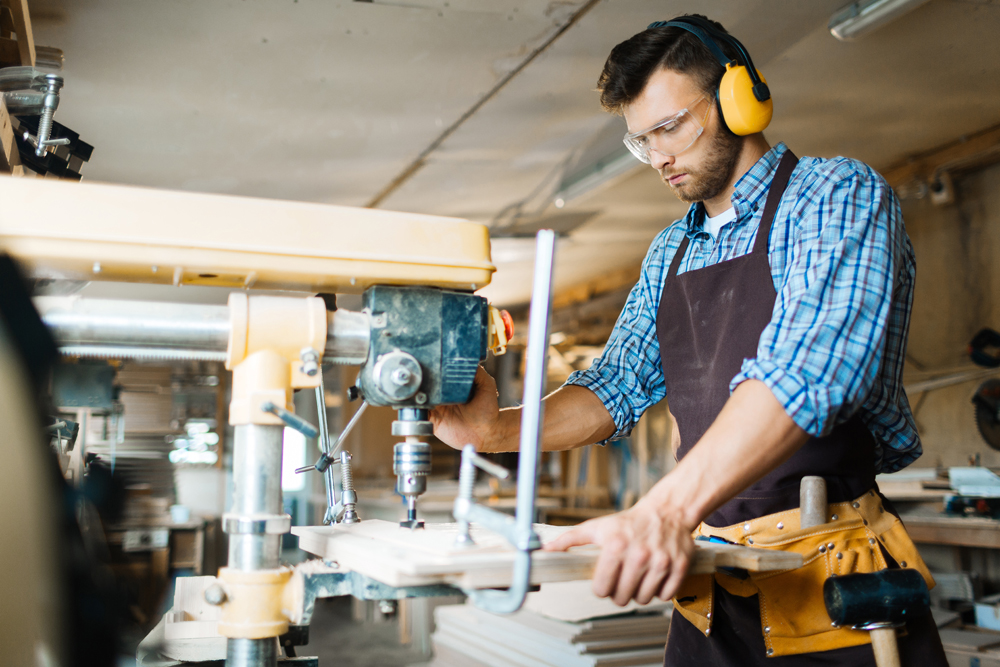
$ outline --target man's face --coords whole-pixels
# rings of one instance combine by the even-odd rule
[[[713,97],[704,93],[692,77],[667,69],[660,69],[653,73],[639,97],[625,109],[624,115],[630,133],[643,130],[686,108],[699,118],[705,117],[706,111],[704,105],[711,105],[703,133],[691,146],[677,155],[667,156],[652,148],[649,152],[651,166],[659,172],[663,180],[680,200],[688,203],[712,199],[728,186],[742,146],[741,138],[731,134],[721,126]],[[691,105],[703,95],[704,99]]]

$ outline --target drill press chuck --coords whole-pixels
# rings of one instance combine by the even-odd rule
[[[430,446],[426,443],[418,441],[413,437],[408,437],[407,441],[397,444],[394,449],[394,463],[393,470],[397,477],[397,492],[405,498],[407,503],[407,520],[400,522],[401,526],[414,529],[423,527],[423,522],[416,519],[416,501],[418,496],[426,491],[427,485],[426,479],[431,469],[431,455]]]

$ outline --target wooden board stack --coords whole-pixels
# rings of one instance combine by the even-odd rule
[[[510,615],[489,614],[468,604],[440,607],[435,612],[437,629],[432,637],[435,657],[428,667],[624,667],[661,665],[670,619],[669,605],[661,604],[639,609],[632,608],[624,614],[608,601],[599,601],[589,593],[589,581],[544,585],[541,596],[549,595],[549,600],[536,601],[530,596],[525,609]],[[583,613],[619,613],[585,619],[573,614],[573,607],[584,609]],[[557,596],[552,597],[552,587],[558,587]],[[555,618],[544,612],[549,612],[561,618]]]

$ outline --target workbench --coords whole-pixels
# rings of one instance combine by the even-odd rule
[[[913,542],[920,544],[933,544],[960,547],[975,547],[993,549],[1000,549],[1000,520],[983,517],[965,517],[942,515],[937,516],[918,514],[900,516]]]

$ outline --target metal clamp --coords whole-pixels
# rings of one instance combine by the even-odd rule
[[[408,598],[434,597],[460,595],[461,590],[446,584],[437,584],[418,586],[390,586],[354,571],[345,571],[318,560],[312,560],[296,566],[293,581],[302,593],[293,597],[298,602],[291,611],[290,618],[296,624],[307,624],[311,622],[317,599],[350,595],[361,600],[396,600]]]
[[[508,479],[511,474],[509,470],[490,461],[477,453],[474,446],[470,444],[464,447],[462,451],[459,478],[459,492],[454,505],[454,514],[457,518],[459,531],[455,541],[456,546],[470,546],[474,545],[470,530],[471,523],[468,519],[469,511],[473,502],[473,497],[477,467],[501,479]]]
[[[35,156],[44,157],[48,146],[67,145],[71,143],[68,138],[50,139],[54,114],[59,104],[59,93],[64,84],[63,77],[28,66],[5,68],[0,73],[0,92],[6,93],[19,90],[35,90],[40,92],[41,96],[28,94],[10,98],[22,112],[37,110],[39,117],[37,136],[31,136],[29,132],[24,132],[24,138],[36,147]]]
[[[336,522],[351,524],[360,522],[360,518],[356,510],[358,499],[353,482],[353,475],[351,463],[352,458],[349,452],[343,451],[340,457],[342,492],[342,501],[329,510],[331,514],[329,523]]]
[[[459,496],[456,500],[453,512],[457,521],[482,523],[485,527],[501,534],[517,548],[510,587],[507,591],[487,590],[466,590],[467,595],[478,608],[494,613],[512,613],[520,608],[530,587],[531,551],[541,548],[541,542],[533,528],[541,449],[544,406],[542,400],[545,390],[552,280],[556,234],[550,230],[541,230],[537,235],[537,240],[525,370],[524,393],[522,406],[516,505],[515,518],[476,504]],[[476,464],[476,459],[469,457],[470,464]]]
[[[288,514],[278,515],[266,515],[253,518],[237,515],[227,514],[223,516],[223,530],[228,534],[256,535],[263,534],[276,534],[280,535],[289,532],[291,525],[291,518]]]

